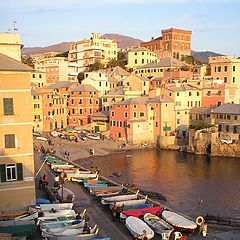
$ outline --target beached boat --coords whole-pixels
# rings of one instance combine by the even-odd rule
[[[143,204],[145,204],[147,200],[147,195],[144,199],[140,199],[132,200],[121,201],[115,202],[110,204],[110,208],[112,209],[115,205],[115,207],[128,206]]]
[[[109,185],[105,182],[101,183],[102,182],[98,183],[84,183],[84,187],[88,188],[95,187],[101,187],[105,186],[105,187]]]
[[[58,229],[42,229],[42,236],[48,239],[61,240],[70,240],[81,239],[83,240],[92,239],[98,234],[99,230],[97,227],[97,225],[96,225],[91,229],[89,234],[85,233],[83,233],[83,228],[73,229],[62,229],[64,230]]]
[[[138,198],[138,194],[139,192],[138,190],[136,194],[116,195],[118,196],[106,197],[102,198],[101,203],[104,204],[109,204],[120,201],[133,200],[137,199]]]
[[[51,167],[54,171],[61,172],[67,170],[73,169],[75,166],[76,165],[66,164],[58,165],[53,163],[52,165],[51,163]]]
[[[108,190],[109,191],[120,191],[124,188],[123,187],[122,185],[117,185],[119,186],[111,186],[95,187],[91,187],[90,190],[90,194],[93,195],[97,195],[95,194],[96,192],[105,191],[106,194]]]
[[[161,235],[162,239],[166,240],[169,239],[170,235],[173,233],[174,229],[173,227],[162,219],[157,216],[150,213],[146,213],[143,218],[144,220],[154,231],[155,232]]]
[[[122,214],[121,212],[120,217],[122,220],[128,218],[126,217],[133,216],[139,218],[144,216],[146,213],[150,213],[156,215],[161,214],[161,213],[163,210],[164,209],[160,206],[155,206],[153,207],[145,208],[129,210],[122,211]]]
[[[140,209],[153,207],[152,204],[137,204],[139,205],[125,206],[123,207],[123,211],[131,210]]]
[[[67,176],[70,181],[72,178],[80,180],[86,178],[96,178],[98,176],[98,172],[93,173],[88,171],[78,171],[75,173],[67,173]]]
[[[103,190],[99,191],[96,191],[95,194],[96,197],[107,197],[114,196],[120,194],[121,190]]]
[[[142,236],[146,231],[146,235],[147,239],[152,239],[154,236],[154,231],[144,222],[141,219],[134,217],[131,216],[127,218],[125,224],[128,229],[135,238],[143,239],[142,238]]]
[[[73,205],[73,203],[56,203],[52,204],[40,204],[40,207],[41,211],[49,211],[53,209],[58,210],[72,209]]]
[[[96,140],[100,140],[100,136],[96,134],[87,134],[86,136],[90,139]]]
[[[43,212],[43,217],[52,217],[67,216],[75,216],[77,215],[75,211],[71,209],[67,209],[63,210],[52,210]]]
[[[61,216],[59,217],[38,217],[37,221],[37,225],[42,225],[44,223],[54,223],[67,221],[76,220],[76,217],[74,216]]]
[[[70,190],[66,188],[61,188],[57,191],[58,197],[62,202],[72,202],[75,198],[75,194]]]
[[[165,210],[162,213],[162,218],[167,222],[173,226],[174,228],[180,231],[187,232],[195,232],[193,231],[197,228],[197,224],[194,222],[178,214],[171,211]]]
[[[30,235],[36,231],[37,227],[34,223],[25,223],[21,225],[2,226],[0,228],[0,233],[8,233],[12,234],[12,237],[16,237],[20,236],[25,237]]]

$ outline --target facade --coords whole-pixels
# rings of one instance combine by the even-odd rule
[[[216,57],[209,57],[209,62],[211,69],[211,77],[214,79],[218,79],[223,80],[225,84],[233,85],[237,87],[238,88],[240,88],[240,59],[230,56],[218,56]]]
[[[19,209],[25,209],[30,205],[35,204],[35,188],[34,167],[33,150],[32,127],[31,102],[31,97],[30,82],[32,69],[18,61],[2,54],[0,54],[0,77],[1,81],[0,88],[0,100],[1,104],[0,111],[0,164],[0,189],[1,195],[0,210]]]
[[[35,84],[35,86],[40,87],[46,86],[46,73],[44,72],[37,71],[33,71],[31,75],[31,83]]]
[[[85,125],[91,123],[91,116],[99,112],[99,93],[97,89],[92,86],[87,84],[84,84],[76,88],[71,91],[68,103],[68,125]]]
[[[21,61],[21,50],[22,46],[20,40],[20,35],[16,34],[9,33],[5,34],[0,34],[0,53],[1,53],[14,59],[18,61]]]
[[[148,42],[144,42],[140,43],[141,47],[143,47],[147,48],[152,51],[156,52],[159,56],[160,57],[166,56],[168,57],[170,56],[174,58],[181,59],[185,56],[190,56],[191,54],[191,39],[192,31],[188,31],[179,29],[169,28],[171,29],[161,30],[162,36],[152,40]]]
[[[127,68],[130,69],[134,69],[137,67],[150,63],[154,62],[155,63],[158,61],[157,54],[146,48],[142,47],[137,47],[139,48],[133,48],[128,51],[128,61]]]
[[[95,32],[93,32],[91,38],[82,40],[71,44],[71,46],[69,52],[69,56],[68,58],[70,63],[77,63],[77,72],[89,71],[88,70],[90,65],[95,63],[99,63],[104,65],[107,63],[112,59],[117,59],[117,42],[113,40],[100,38],[100,34]]]
[[[196,126],[200,124],[210,124],[211,122],[211,108],[205,107],[195,107],[190,110],[190,126]]]

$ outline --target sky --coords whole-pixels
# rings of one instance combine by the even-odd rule
[[[192,50],[201,51],[212,51],[223,54],[240,56],[240,0],[0,0],[0,33],[4,33],[13,27],[13,21],[17,21],[18,32],[21,36],[22,42],[25,47],[42,47],[63,42],[76,41],[90,37],[92,32],[109,33],[114,33],[121,34],[147,41],[154,37],[159,37],[161,34],[161,30],[173,27],[188,30],[192,30]]]

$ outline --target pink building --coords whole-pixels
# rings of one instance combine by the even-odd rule
[[[91,85],[87,84],[84,84],[72,90],[69,97],[68,104],[68,125],[85,125],[90,123],[91,121],[91,116],[96,113],[100,111],[99,104],[99,91]]]

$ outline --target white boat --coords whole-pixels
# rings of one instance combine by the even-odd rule
[[[98,172],[93,173],[88,171],[78,171],[75,173],[67,173],[67,177],[69,181],[70,180],[73,178],[77,179],[92,178],[96,178],[98,176]]]
[[[96,134],[87,134],[86,136],[90,139],[96,140],[100,140],[100,136]]]
[[[60,165],[62,164],[56,164],[52,163],[51,165],[51,169],[53,169],[55,171],[65,171],[65,169],[70,169],[75,167],[75,165],[67,164],[69,163],[65,164]]]
[[[119,195],[121,191],[117,190],[107,191],[102,190],[104,191],[101,191],[95,192],[95,196],[98,197],[108,197],[112,196]]]
[[[61,188],[56,192],[58,193],[58,197],[60,198],[62,202],[72,202],[75,198],[75,194],[70,190],[64,187],[65,188]]]
[[[141,238],[144,233],[144,231],[146,231],[146,235],[147,239],[152,239],[154,236],[154,231],[144,222],[141,219],[131,216],[127,218],[125,224],[128,229],[135,238],[143,239]]]
[[[37,225],[41,225],[40,226],[44,223],[56,223],[65,222],[69,221],[76,220],[76,217],[74,216],[64,216],[56,217],[52,216],[54,217],[38,217]]]
[[[136,194],[134,194],[120,195],[108,197],[104,197],[101,199],[101,203],[104,204],[109,204],[120,201],[133,200],[137,199],[138,198],[138,194],[139,192],[138,190]]]
[[[41,211],[50,211],[51,209],[60,210],[72,209],[73,205],[73,203],[56,203],[52,204],[40,204],[40,207]]]
[[[78,240],[76,239],[87,240],[92,239],[98,234],[99,230],[97,227],[97,225],[96,225],[91,229],[89,234],[85,233],[83,233],[83,228],[73,229],[62,229],[64,230],[58,229],[43,229],[42,232],[42,236],[50,240]]]
[[[194,222],[178,214],[171,211],[165,210],[162,213],[162,218],[167,222],[173,226],[174,228],[180,230],[178,231],[193,232],[197,228],[197,224]]]
[[[48,139],[47,138],[38,136],[37,138],[36,136],[36,140],[48,141]]]
[[[110,208],[112,209],[114,205],[116,207],[127,206],[132,206],[141,204],[145,204],[147,200],[147,195],[144,199],[140,199],[132,200],[121,201],[115,202],[110,204]]]
[[[174,228],[169,224],[162,219],[157,216],[150,213],[146,213],[143,218],[144,218],[144,220],[154,231],[155,232],[161,235],[162,239],[167,240],[168,240],[171,234],[173,234]]]
[[[64,210],[55,210],[51,211],[53,210],[43,212],[43,217],[53,217],[68,216],[75,216],[77,215],[75,211],[71,209],[68,209]]]
[[[108,192],[113,191],[120,191],[124,188],[123,187],[122,185],[117,185],[119,186],[106,186],[96,187],[92,187],[88,190],[90,190],[90,194],[95,195],[95,193],[101,191],[105,192],[110,191]]]

